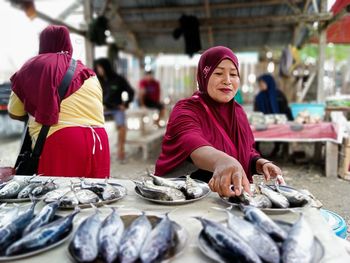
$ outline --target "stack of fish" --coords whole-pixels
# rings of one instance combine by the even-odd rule
[[[35,201],[30,208],[20,213],[18,207],[10,208],[8,209],[6,218],[2,217],[0,231],[0,254],[3,256],[13,256],[35,251],[49,246],[57,242],[67,235],[72,228],[72,221],[74,217],[79,211],[76,211],[66,217],[64,217],[54,220],[56,211],[59,205],[58,202],[46,205],[35,217],[34,210],[37,201]]]
[[[44,197],[44,202],[49,203],[54,202],[60,200],[60,207],[73,207],[77,205],[87,205],[89,208],[91,203],[95,204],[102,201],[110,201],[117,200],[121,198],[126,194],[126,190],[123,186],[116,184],[111,184],[106,179],[104,183],[98,183],[88,182],[84,179],[79,179],[82,181],[78,184],[74,184],[72,181],[70,186],[59,188],[48,193]]]
[[[142,181],[134,181],[137,187],[140,192],[144,197],[153,199],[157,200],[168,201],[182,201],[200,198],[209,192],[209,188],[203,183],[201,184],[192,179],[188,174],[185,180],[172,180],[159,177],[153,175],[148,173],[149,178]]]
[[[144,262],[144,263],[159,262],[167,257],[169,251],[176,246],[176,225],[166,214],[153,229],[150,221],[144,213],[133,221],[126,229],[123,221],[114,209],[102,222],[97,210],[94,214],[83,221],[78,228],[69,246],[69,251],[73,258],[78,262],[92,262],[98,258],[102,259],[104,262],[111,263],[117,261],[121,263]]]
[[[0,185],[0,199],[21,199],[30,198],[30,196],[38,197],[43,195],[57,188],[57,186],[51,178],[45,181],[31,181],[37,176],[34,176],[24,180],[18,179],[14,179],[10,181],[4,183]]]
[[[298,263],[302,262],[309,263],[315,258],[315,241],[313,233],[309,225],[302,214],[294,225],[287,231],[271,219],[258,208],[250,206],[241,206],[244,213],[244,220],[227,210],[228,218],[227,227],[221,224],[202,218],[196,218],[202,223],[203,229],[199,237],[199,242],[201,250],[215,260],[222,262],[251,262],[258,263],[262,262],[279,263]]]
[[[231,197],[227,200],[232,203],[242,203],[246,205],[249,205],[260,208],[281,208],[298,207],[302,207],[312,202],[312,195],[304,193],[302,191],[289,186],[277,185],[269,185],[261,184],[257,186],[257,193],[253,193],[253,197],[249,196],[246,192],[243,192],[241,196],[237,197]]]

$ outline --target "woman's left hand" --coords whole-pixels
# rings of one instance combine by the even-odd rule
[[[266,160],[262,162],[261,167],[261,172],[264,176],[266,181],[272,179],[276,179],[277,181],[280,185],[284,185],[286,184],[283,178],[281,169],[278,166],[273,163]],[[260,161],[259,159],[258,161]]]

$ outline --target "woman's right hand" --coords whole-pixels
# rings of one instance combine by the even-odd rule
[[[232,158],[225,158],[221,159],[216,163],[212,178],[209,182],[209,186],[213,192],[217,192],[220,196],[224,196],[228,197],[241,195],[242,189],[250,194],[251,194],[250,189],[250,185],[246,175],[240,163],[236,159]]]

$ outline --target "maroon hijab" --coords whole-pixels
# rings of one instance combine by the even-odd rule
[[[251,181],[250,161],[255,157],[259,155],[254,148],[254,138],[245,113],[242,107],[233,100],[227,103],[219,103],[213,100],[207,93],[207,87],[209,79],[214,70],[222,60],[227,59],[231,60],[238,70],[238,59],[230,49],[221,46],[217,46],[209,49],[202,54],[198,65],[197,78],[199,89],[192,97],[179,101],[175,106],[172,112],[167,126],[167,130],[162,143],[162,151],[156,163],[156,175],[162,176],[175,168],[187,159],[194,150],[202,146],[211,146],[226,153],[231,156],[235,157],[241,164]],[[232,143],[228,143],[210,118],[199,100],[203,100],[210,110],[220,125],[231,139]]]
[[[39,55],[32,58],[25,63],[20,70],[15,73],[11,78],[13,92],[15,93],[24,104],[25,111],[34,116],[37,122],[46,125],[52,125],[57,123],[60,109],[60,101],[57,89],[69,66],[73,51],[68,29],[63,26],[59,26],[51,25],[42,31],[40,35]],[[81,87],[85,80],[96,74],[92,70],[87,68],[79,61],[78,61],[76,70],[65,97],[67,97],[76,91]]]

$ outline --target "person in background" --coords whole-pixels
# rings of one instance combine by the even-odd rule
[[[250,186],[248,182],[252,182],[252,175],[256,173],[263,174],[266,180],[276,178],[280,183],[284,183],[281,169],[271,162],[261,157],[254,147],[254,138],[244,110],[234,99],[240,83],[238,59],[230,49],[222,46],[216,46],[207,50],[202,54],[198,64],[197,79],[199,91],[195,92],[192,97],[180,100],[174,107],[169,119],[165,135],[162,144],[162,151],[156,163],[155,172],[156,176],[165,176],[187,161],[193,162],[197,169],[190,177],[209,182],[210,189],[222,196],[231,196],[240,195],[243,189],[250,194]]]
[[[275,80],[272,75],[268,74],[264,74],[259,76],[257,80],[260,91],[255,98],[254,107],[254,111],[258,111],[267,114],[285,114],[288,120],[293,120],[293,117],[287,101],[286,97],[283,93],[277,86]],[[272,151],[270,155],[272,157],[276,155],[279,151],[281,143],[275,143]],[[259,148],[259,144],[257,144],[257,148]]]
[[[139,101],[140,107],[144,107],[153,109],[157,109],[159,112],[159,117],[157,121],[157,125],[159,126],[159,121],[164,118],[165,113],[165,109],[163,104],[160,101],[160,97],[161,93],[160,84],[154,77],[152,71],[146,71],[144,78],[139,82]]]
[[[116,128],[118,132],[117,149],[117,158],[121,163],[125,163],[126,159],[125,152],[125,145],[127,129],[126,124],[126,116],[125,112],[134,97],[134,91],[126,79],[114,71],[110,62],[107,58],[101,58],[94,61],[94,69],[101,83],[103,90],[103,103],[106,110],[110,112],[113,116],[116,124]]]
[[[24,120],[29,117],[28,123],[30,135],[34,146],[42,125],[49,125],[50,127],[39,162],[38,174],[53,176],[102,178],[110,177],[110,158],[108,137],[104,127],[104,120],[102,98],[102,89],[94,71],[84,66],[78,59],[76,69],[64,99],[61,103],[57,89],[70,64],[73,51],[68,29],[63,26],[50,25],[40,33],[39,54],[29,60],[11,77],[12,91],[9,102],[8,109],[10,117],[19,120]]]

